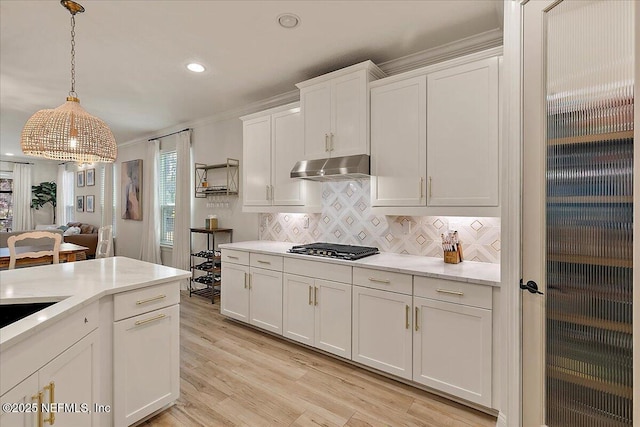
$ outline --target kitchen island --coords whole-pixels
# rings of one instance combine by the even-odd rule
[[[294,244],[287,242],[252,241],[220,245],[222,269],[221,314],[233,319],[398,380],[427,390],[495,415],[500,407],[499,376],[501,364],[501,340],[500,265],[467,261],[457,264],[445,264],[442,258],[381,253],[354,260],[348,260],[287,252]]]
[[[62,424],[92,426],[131,425],[173,402],[179,395],[179,296],[180,280],[190,277],[190,272],[122,257],[93,260],[4,271],[0,272],[0,305],[5,323],[13,321],[0,329],[0,401],[14,405],[16,411],[1,411],[0,425],[33,425],[43,420],[58,421]],[[42,402],[47,410],[24,411],[25,405]],[[30,305],[39,310],[22,318],[18,318],[29,311],[22,308]],[[18,314],[15,319],[6,319],[9,312]]]

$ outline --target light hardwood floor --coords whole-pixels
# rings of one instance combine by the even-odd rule
[[[182,293],[181,301],[181,397],[175,405],[141,425],[154,427],[219,426],[379,426],[482,427],[495,426],[495,418],[313,351],[229,320],[219,314],[219,302],[213,305],[207,299]]]

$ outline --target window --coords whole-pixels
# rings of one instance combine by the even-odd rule
[[[0,177],[0,231],[11,231],[12,223],[12,204],[13,182],[12,178],[4,177]]]
[[[159,179],[160,183],[159,194],[160,213],[161,223],[161,229],[160,244],[173,246],[175,210],[177,151],[162,151],[160,154]]]

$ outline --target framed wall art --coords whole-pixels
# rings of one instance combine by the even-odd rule
[[[121,165],[121,193],[122,219],[142,220],[142,159],[123,162]]]
[[[94,186],[95,184],[95,169],[89,169],[87,170],[86,171],[86,185],[89,186]]]
[[[85,171],[77,171],[77,187],[84,187],[85,185]]]
[[[95,212],[94,201],[94,195],[87,195],[86,198],[86,212],[90,212],[91,213]]]
[[[84,207],[85,197],[83,196],[76,196],[76,211],[79,212],[84,212]]]

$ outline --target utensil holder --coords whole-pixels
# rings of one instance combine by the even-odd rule
[[[461,243],[457,245],[457,250],[455,251],[444,251],[444,262],[446,263],[457,264],[463,261],[462,247]]]

